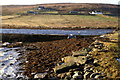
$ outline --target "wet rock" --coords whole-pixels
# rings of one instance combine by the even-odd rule
[[[96,79],[103,78],[101,75],[96,75],[95,77]]]
[[[82,79],[82,77],[81,73],[77,72],[72,76],[74,79]]]
[[[64,72],[70,69],[71,68],[73,68],[77,65],[73,62],[70,62],[66,63],[61,64],[63,65],[55,66],[57,67],[53,68],[54,72],[60,73],[58,72]]]
[[[11,49],[8,49],[4,50],[4,52],[7,52],[13,50]]]
[[[66,76],[65,76],[64,80],[70,80],[71,78],[72,77]]]
[[[2,63],[1,66],[4,66],[6,64]]]
[[[93,71],[94,69],[95,68],[91,68],[89,69]]]
[[[4,42],[2,45],[2,47],[5,47],[11,43],[7,42]]]
[[[12,43],[9,45],[7,45],[7,48],[11,48],[20,47],[24,44],[21,42],[15,42],[17,43]],[[17,50],[17,49],[16,48],[16,50]]]
[[[93,63],[95,64],[99,62],[99,60],[98,59],[94,59],[94,62]]]
[[[99,45],[100,44],[98,40],[97,40],[92,43],[95,45]]]
[[[90,70],[91,67],[89,65],[85,65],[84,70]]]
[[[46,71],[45,73],[39,73],[34,75],[34,78],[43,78],[47,75]]]
[[[100,75],[100,73],[92,73],[90,76],[90,78],[94,78],[96,75]]]
[[[65,73],[60,73],[62,74],[59,74],[56,76],[62,79],[64,79],[66,75]]]
[[[72,72],[68,72],[66,73],[67,77],[71,78],[72,76]]]
[[[97,52],[101,51],[101,49],[95,48],[94,47],[92,51],[96,51]]]
[[[85,63],[87,60],[86,56],[80,56],[76,57],[70,56],[66,56],[68,57],[64,57],[64,62],[67,62],[65,63],[69,62],[73,62],[82,64],[86,64]]]
[[[93,73],[91,72],[86,72],[84,75],[85,80],[86,78],[90,78],[90,75]]]
[[[18,80],[22,79],[23,80],[24,79],[24,75],[23,77],[22,74],[19,73],[16,77]]]
[[[4,52],[0,52],[0,56],[4,57],[2,56],[4,56]]]

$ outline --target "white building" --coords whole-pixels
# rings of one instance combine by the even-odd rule
[[[103,13],[99,11],[93,11],[88,13],[93,14],[97,14],[102,15]]]

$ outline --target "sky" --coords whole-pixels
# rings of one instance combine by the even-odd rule
[[[51,3],[101,3],[114,4],[118,4],[118,3],[120,0],[0,0],[0,5],[27,5],[38,4]]]

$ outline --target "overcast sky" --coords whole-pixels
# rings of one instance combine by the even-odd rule
[[[38,4],[51,3],[101,3],[114,4],[118,4],[118,3],[120,0],[0,0],[0,5],[25,5]]]

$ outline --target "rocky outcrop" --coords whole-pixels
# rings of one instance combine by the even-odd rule
[[[72,52],[72,56],[67,56],[61,59],[63,63],[62,65],[57,65],[54,69],[55,74],[56,72],[57,78],[62,79],[69,79],[73,80],[84,79],[100,79],[104,77],[107,77],[101,74],[104,74],[102,73],[101,72],[96,70],[93,66],[94,66],[98,65],[99,61],[97,58],[93,58],[91,55],[92,52],[96,52],[95,53],[94,57],[95,56],[99,55],[100,54],[96,53],[97,52],[101,51],[104,46],[102,42],[101,44],[97,39],[96,41],[92,43],[89,47],[90,48],[80,50],[78,51]]]

